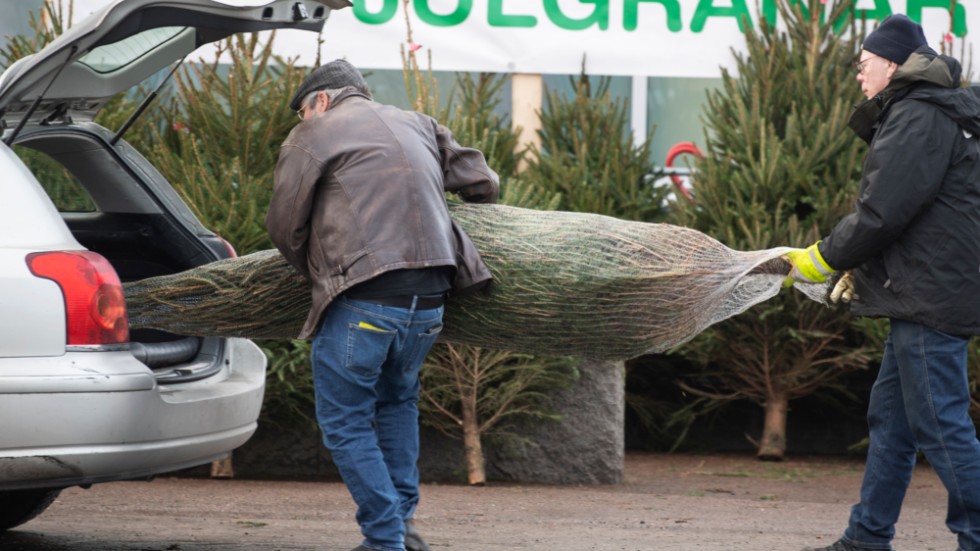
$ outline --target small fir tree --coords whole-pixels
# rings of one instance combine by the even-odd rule
[[[261,43],[256,35],[236,35],[226,40],[211,61],[191,64],[179,72],[173,104],[166,113],[166,123],[157,145],[148,156],[206,225],[229,241],[241,255],[272,247],[264,225],[264,218],[271,195],[273,174],[278,157],[279,146],[298,121],[287,103],[304,78],[304,72],[293,65],[295,60],[284,60],[272,54],[273,33],[265,44]],[[231,59],[230,65],[220,62],[224,53]]]
[[[571,80],[576,94],[569,98],[557,91],[546,91],[541,114],[541,148],[531,147],[529,167],[522,175],[522,180],[541,189],[561,195],[559,210],[598,213],[625,219],[650,222],[658,220],[664,215],[663,200],[667,190],[654,189],[651,183],[656,179],[655,169],[650,159],[650,139],[638,145],[629,131],[627,102],[624,98],[614,99],[609,92],[610,78],[599,78],[595,86],[582,68],[584,72]]]
[[[482,441],[486,438],[495,438],[508,443],[533,444],[511,430],[511,422],[521,418],[559,422],[560,418],[546,407],[550,393],[571,386],[577,378],[575,362],[568,358],[549,358],[449,343],[435,345],[426,361],[422,378],[422,402],[420,406],[425,415],[425,422],[443,434],[463,440],[468,484],[484,486],[486,479]]]
[[[4,70],[22,57],[38,52],[45,46],[70,28],[74,1],[69,0],[67,10],[62,0],[46,0],[37,12],[31,12],[29,16],[29,25],[34,34],[26,35],[7,36],[7,43],[4,48],[0,50],[0,71]]]
[[[704,158],[695,163],[696,205],[677,202],[670,221],[706,232],[735,249],[756,250],[780,246],[807,246],[828,233],[836,222],[850,210],[865,150],[863,143],[846,127],[852,106],[861,100],[853,72],[861,38],[852,22],[844,36],[835,32],[833,26],[848,16],[851,1],[838,2],[827,14],[821,0],[778,0],[777,5],[786,30],[781,31],[761,17],[758,30],[746,32],[747,52],[735,55],[738,76],[722,71],[723,87],[709,94],[704,116],[707,146]],[[851,327],[851,318],[839,310],[828,309],[790,290],[710,329],[679,351],[703,368],[680,382],[685,390],[714,402],[748,398],[764,406],[766,414],[757,456],[763,459],[782,459],[786,444],[786,420],[790,401],[823,388],[836,387],[840,374],[867,366],[872,351]]]
[[[468,482],[473,485],[483,485],[486,481],[482,440],[487,437],[509,442],[522,441],[515,433],[509,430],[510,422],[519,418],[558,420],[557,416],[548,410],[546,397],[549,392],[570,386],[578,377],[571,360],[526,355],[465,345],[437,343],[428,357],[421,375],[422,399],[420,403],[421,421],[445,434],[463,440]],[[497,171],[501,181],[501,202],[527,208],[555,208],[557,196],[524,184],[515,177],[517,161],[512,153],[518,135],[503,118],[492,112],[498,102],[503,78],[481,74],[475,79],[467,73],[457,76],[457,85],[461,91],[459,103],[453,103],[439,114],[460,143],[483,150],[490,166]],[[434,89],[430,79],[421,79],[420,89]],[[415,105],[427,105],[422,100]]]
[[[449,437],[462,439],[469,485],[483,485],[486,481],[483,447],[484,439],[489,438],[508,444],[530,444],[509,428],[519,418],[557,421],[561,419],[549,410],[546,399],[549,393],[572,385],[578,377],[571,359],[534,356],[459,344],[437,343],[428,357],[421,375],[422,397],[420,410],[423,422]],[[558,203],[558,196],[525,183],[514,175],[519,157],[511,153],[518,142],[518,133],[491,111],[497,102],[503,78],[482,74],[475,80],[468,73],[457,76],[457,83],[463,89],[461,102],[444,113],[446,123],[458,140],[484,152],[489,165],[497,171],[501,182],[500,203],[529,208],[554,210]]]

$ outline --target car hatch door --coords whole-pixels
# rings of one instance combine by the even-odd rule
[[[111,97],[136,85],[205,44],[218,41],[236,33],[280,29],[297,29],[319,32],[332,10],[351,6],[350,0],[275,0],[258,6],[234,6],[211,0],[118,0],[75,25],[37,53],[18,60],[0,75],[0,123],[5,129],[15,126],[30,112],[26,125],[45,124],[57,119],[80,121],[91,120]],[[31,114],[32,107],[40,95],[41,100]]]

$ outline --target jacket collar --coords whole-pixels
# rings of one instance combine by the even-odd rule
[[[331,109],[338,105],[345,100],[351,97],[360,97],[366,99],[371,100],[370,96],[367,95],[349,86],[348,88],[339,93],[332,101]]]

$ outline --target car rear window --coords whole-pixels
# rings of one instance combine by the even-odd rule
[[[97,47],[79,59],[79,63],[87,66],[96,72],[104,74],[113,72],[123,68],[149,52],[172,39],[182,32],[187,27],[162,27],[152,29],[139,33],[117,42]]]
[[[74,175],[61,164],[45,153],[25,147],[15,145],[13,149],[23,162],[29,168],[48,194],[60,212],[93,212],[97,210],[91,197]]]

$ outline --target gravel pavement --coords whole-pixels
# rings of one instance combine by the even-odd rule
[[[523,550],[622,551],[800,550],[804,545],[827,545],[839,535],[858,490],[863,467],[861,460],[836,458],[795,458],[779,463],[763,463],[745,455],[672,455],[627,453],[625,480],[623,484],[594,486],[552,486],[493,484],[478,489],[459,485],[425,484],[416,520],[433,551],[519,551]],[[330,482],[223,480],[162,477],[150,482],[120,482],[66,490],[44,515],[0,537],[1,551],[71,550],[76,551],[291,551],[295,550],[350,551],[359,541],[352,502],[342,484]],[[894,543],[899,551],[952,551],[957,545],[944,525],[946,494],[930,467],[920,466],[914,476]]]

